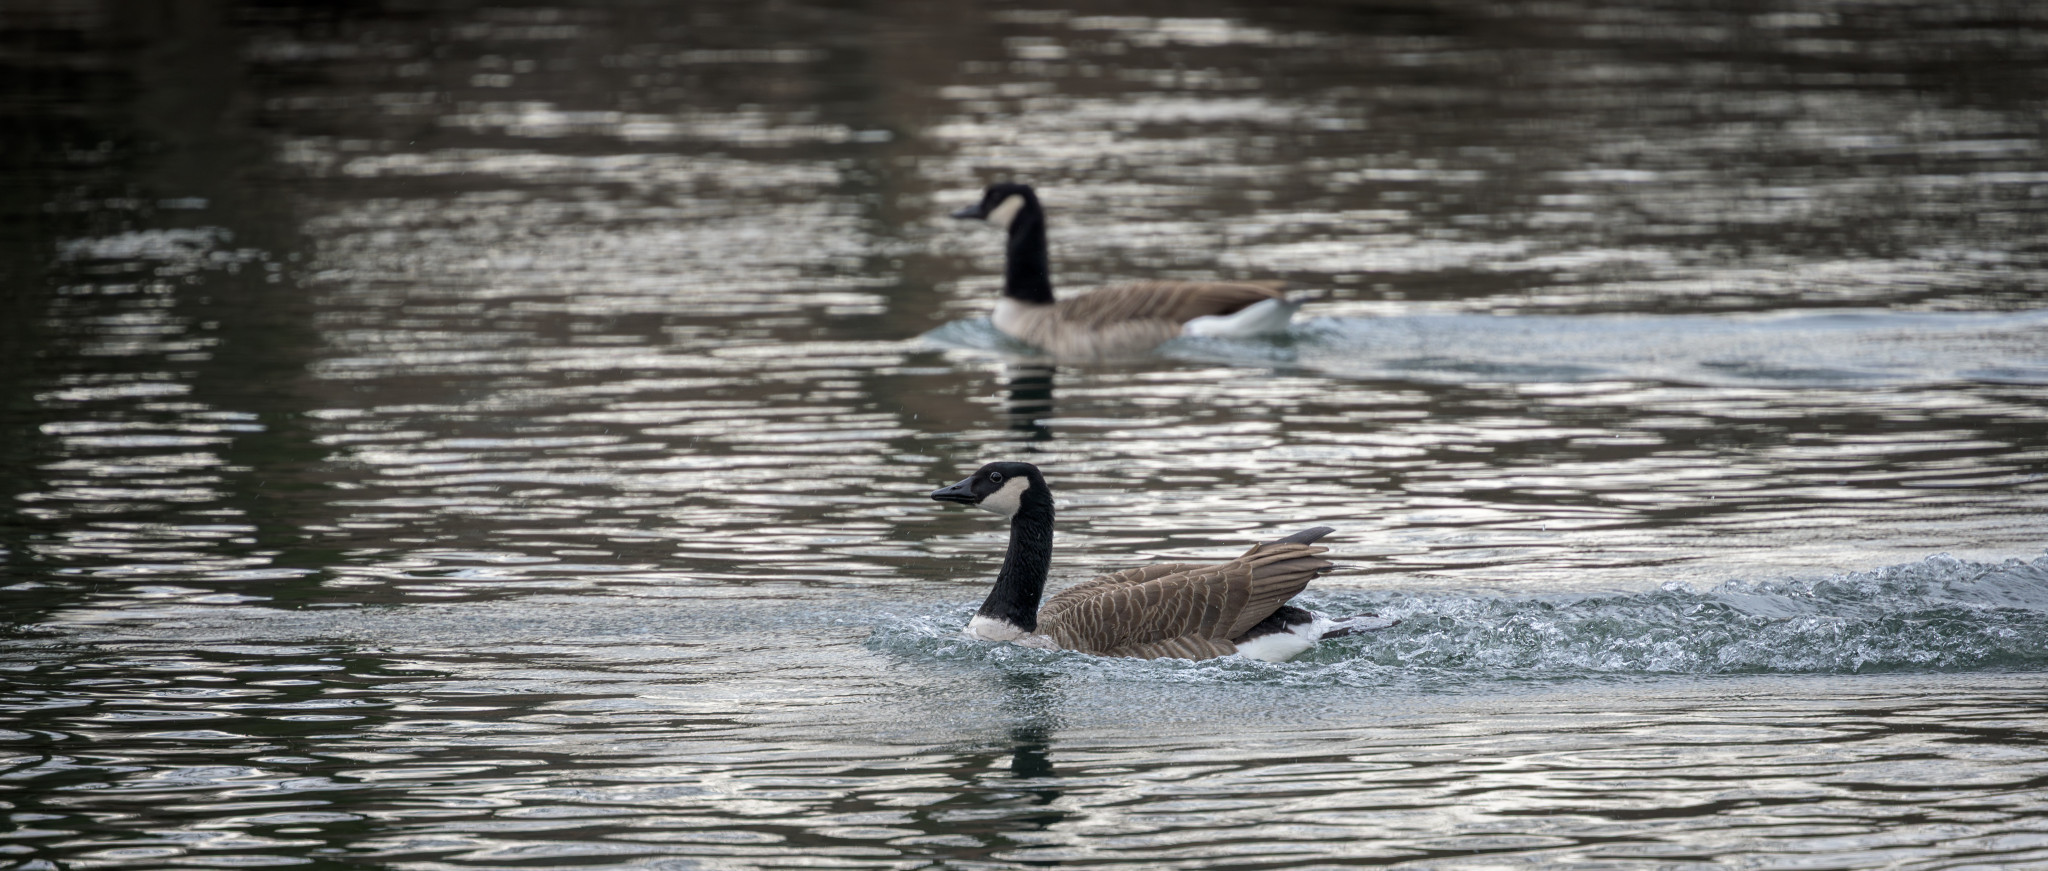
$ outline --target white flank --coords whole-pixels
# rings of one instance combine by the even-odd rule
[[[1331,631],[1347,628],[1354,632],[1372,631],[1392,626],[1399,621],[1375,616],[1364,615],[1336,621],[1313,611],[1313,619],[1308,623],[1293,627],[1287,631],[1265,635],[1237,645],[1238,656],[1272,662],[1284,662],[1306,651]]]
[[[1238,656],[1271,662],[1285,662],[1310,648],[1320,638],[1321,632],[1316,629],[1316,624],[1323,621],[1314,621],[1287,631],[1268,634],[1236,645]]]
[[[1230,315],[1199,317],[1184,323],[1181,334],[1188,336],[1228,337],[1256,336],[1284,331],[1300,304],[1268,298]]]
[[[1014,517],[1021,505],[1021,497],[1030,485],[1029,479],[1024,477],[1012,477],[1004,483],[1000,489],[984,498],[976,507],[1008,517]]]

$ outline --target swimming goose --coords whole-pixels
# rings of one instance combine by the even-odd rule
[[[979,204],[952,212],[954,218],[984,220],[1008,232],[1003,293],[991,317],[998,330],[1059,357],[1100,357],[1141,352],[1180,335],[1251,335],[1283,331],[1301,303],[1286,300],[1283,282],[1148,281],[1108,286],[1071,299],[1055,300],[1052,289],[1044,214],[1032,187],[1023,184],[1001,183],[988,186]]]
[[[973,638],[1111,656],[1200,660],[1234,654],[1276,662],[1295,656],[1319,641],[1369,627],[1356,618],[1336,622],[1285,603],[1333,564],[1317,556],[1329,550],[1312,544],[1334,530],[1318,526],[1254,547],[1231,561],[1213,564],[1160,564],[1103,575],[1064,590],[1039,606],[1051,561],[1053,497],[1039,469],[1023,461],[987,464],[967,479],[929,494],[935,500],[974,506],[1008,517],[1012,526],[1008,551],[991,592],[964,631]]]

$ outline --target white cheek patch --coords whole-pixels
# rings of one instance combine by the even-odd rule
[[[1022,495],[1030,486],[1029,479],[1024,477],[1012,477],[1004,483],[1000,489],[986,497],[977,504],[979,508],[1008,517],[1014,517],[1020,508]]]
[[[989,223],[1006,230],[1024,206],[1025,201],[1022,195],[1013,194],[1007,198],[987,215],[985,220]]]

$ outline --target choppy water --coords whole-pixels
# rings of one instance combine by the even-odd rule
[[[1786,3],[1727,12],[1665,4],[1405,5],[779,6],[49,7],[0,15],[7,151],[0,181],[0,572],[2,864],[26,869],[272,866],[440,868],[1077,867],[2022,867],[2048,863],[2048,250],[2048,21],[2036,7]],[[1307,594],[1314,607],[1401,621],[1288,662],[1134,663],[971,643],[956,636],[1001,553],[1001,529],[922,495],[994,457],[1044,465],[1062,502],[1055,583],[1158,558],[1223,557],[1271,534],[1326,522],[1348,567]],[[1042,186],[1062,287],[1128,277],[1284,277],[1323,294],[1284,337],[1177,341],[1140,361],[1061,367],[1019,352],[986,325],[1001,249],[989,230],[944,219],[988,181],[1014,176]]]

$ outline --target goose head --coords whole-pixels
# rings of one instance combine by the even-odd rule
[[[1051,493],[1039,469],[1030,463],[1016,462],[993,462],[982,467],[966,479],[932,492],[929,496],[935,500],[973,506],[1013,519],[1027,503],[1043,502],[1048,509],[1051,504]]]
[[[1018,183],[1005,182],[990,185],[985,189],[982,199],[978,204],[964,208],[951,213],[952,218],[983,220],[1007,231],[1017,216],[1029,207],[1035,207],[1038,203],[1032,186]]]

